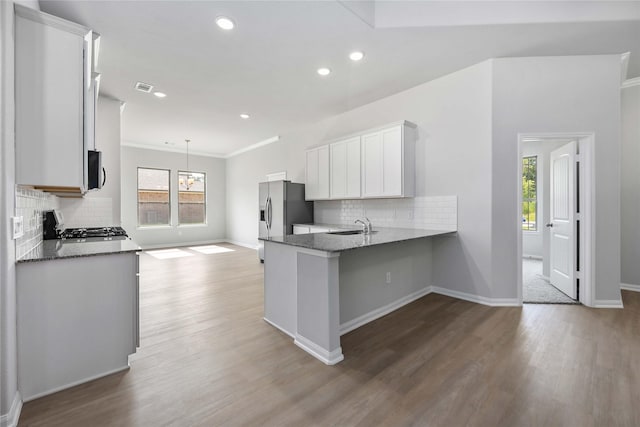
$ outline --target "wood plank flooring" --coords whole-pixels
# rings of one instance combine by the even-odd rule
[[[234,252],[160,260],[143,253],[141,261],[141,347],[130,363],[132,369],[24,404],[19,426],[521,426],[640,426],[640,294],[623,291],[625,309],[591,309],[580,306],[528,305],[522,308],[492,308],[438,295],[427,296],[387,316],[343,336],[342,344],[345,360],[337,366],[326,366],[296,347],[290,338],[262,321],[262,268],[254,251],[227,244]]]

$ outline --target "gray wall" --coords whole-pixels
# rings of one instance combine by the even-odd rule
[[[0,135],[0,222],[0,415],[6,415],[9,411],[17,390],[16,306],[15,246],[11,236],[10,223],[9,219],[15,211],[15,139],[14,130],[15,114],[14,91],[14,2],[39,10],[38,1],[21,1],[5,0],[0,3],[0,118],[2,131]]]
[[[343,324],[422,290],[431,286],[432,258],[432,239],[418,239],[386,245],[376,246],[340,253],[339,266],[340,323]],[[386,283],[386,272],[390,272],[391,283]]]
[[[103,152],[102,162],[107,174],[107,179],[105,184],[102,189],[90,193],[85,197],[106,197],[112,199],[112,211],[113,225],[121,225],[121,164],[120,160],[121,142],[121,120],[120,101],[115,99],[100,96],[98,100],[98,105],[96,129],[96,149]]]
[[[282,134],[279,142],[230,158],[227,162],[227,182],[231,190],[227,194],[227,237],[231,240],[251,245],[257,244],[257,225],[258,182],[264,180],[267,173],[286,171],[290,180],[304,182],[305,148],[347,134],[405,119],[417,124],[416,169],[416,196],[458,195],[458,238],[434,239],[433,285],[488,296],[491,271],[490,240],[491,202],[491,62],[487,61],[328,119],[317,124]]]
[[[517,255],[515,250],[517,239],[516,221],[519,217],[517,202],[519,187],[517,179],[517,133],[546,132],[595,132],[595,160],[596,260],[596,300],[620,300],[620,118],[620,89],[621,59],[619,55],[590,56],[494,59],[493,100],[493,195],[492,244],[493,272],[492,293],[494,297],[511,298],[516,296]]]
[[[186,167],[186,154],[168,152],[122,146],[121,168],[122,180],[121,186],[122,202],[122,226],[136,242],[143,247],[165,246],[180,245],[211,242],[225,237],[225,160],[218,158],[190,155],[190,169],[194,172],[206,172],[207,225],[178,225],[178,207],[177,178],[178,170],[184,171]],[[137,167],[171,169],[170,183],[171,211],[171,226],[159,227],[148,227],[138,228],[137,223]]]
[[[627,284],[640,285],[640,85],[622,89],[622,161],[621,174],[622,180],[621,191],[621,282]]]

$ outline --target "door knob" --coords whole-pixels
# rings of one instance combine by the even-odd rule
[[[550,223],[546,224],[546,227],[553,227],[554,226],[553,223]]]

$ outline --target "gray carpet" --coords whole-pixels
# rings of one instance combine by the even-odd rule
[[[542,274],[543,270],[542,261],[533,259],[523,259],[523,303],[530,303],[566,304],[579,304],[579,302],[572,299],[552,285],[549,282]]]

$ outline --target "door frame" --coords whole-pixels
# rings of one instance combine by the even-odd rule
[[[522,161],[523,143],[532,140],[557,139],[573,139],[577,140],[578,151],[579,201],[578,205],[580,214],[576,217],[580,222],[578,254],[580,261],[580,271],[576,276],[579,280],[579,301],[586,306],[593,307],[595,299],[595,250],[596,246],[595,237],[595,134],[591,132],[564,132],[558,133],[533,132],[529,133],[517,133],[518,142],[517,173],[516,182],[522,182]],[[521,222],[522,196],[521,185],[517,185],[517,209],[518,215],[515,223],[518,227],[517,232],[517,298],[519,306],[523,304],[523,287],[522,268],[523,246],[523,234]]]

